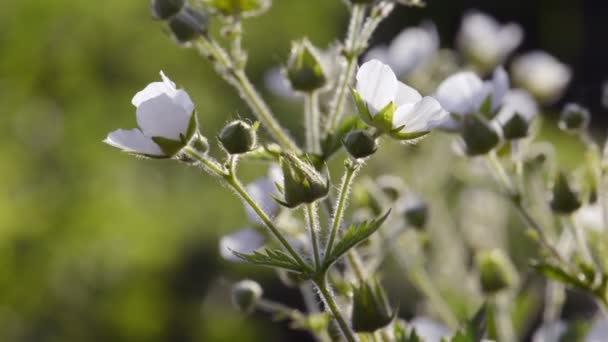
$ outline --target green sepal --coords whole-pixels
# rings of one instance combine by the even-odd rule
[[[573,191],[564,172],[559,172],[555,181],[552,191],[553,196],[550,202],[550,206],[554,213],[561,214],[569,214],[574,212],[580,208],[582,204],[578,197],[577,193]]]
[[[481,115],[488,119],[490,119],[494,116],[492,110],[492,93],[485,98],[480,107],[479,112]]]
[[[393,334],[394,342],[425,342],[418,334],[415,328],[412,328],[408,333],[408,329],[400,322],[398,321],[394,323]]]
[[[390,324],[395,318],[398,310],[394,310],[390,307],[384,290],[376,278],[369,281],[362,282],[359,287],[353,289],[353,303],[351,319],[352,323],[352,327],[354,331],[359,333],[363,332],[368,333],[372,333]]]
[[[361,119],[367,124],[374,127],[373,118],[365,102],[361,97],[357,90],[353,88],[351,88],[351,92],[353,96],[354,101]]]
[[[485,118],[479,115],[472,114],[464,116],[462,131],[462,136],[466,146],[466,153],[470,156],[474,156],[486,154],[496,147],[500,143],[500,138],[497,132],[490,125]]]
[[[508,140],[512,140],[524,138],[528,135],[529,124],[527,120],[522,116],[518,113],[514,113],[512,117],[503,125],[503,134],[504,138]]]
[[[170,139],[163,137],[152,137],[151,139],[158,145],[165,155],[168,158],[172,157],[176,154],[185,146],[185,142]]]
[[[191,140],[194,135],[198,130],[198,121],[196,109],[192,111],[188,127],[186,132],[186,136],[184,137],[180,134],[183,143],[186,144]]]
[[[390,102],[375,115],[374,115],[372,119],[373,125],[375,127],[382,132],[389,132],[393,130],[393,117],[396,107],[394,103]]]
[[[404,141],[408,140],[412,140],[421,138],[427,135],[431,131],[411,132],[401,132],[396,129],[389,132],[390,136],[395,139]]]
[[[345,136],[352,130],[361,129],[365,128],[365,125],[361,119],[357,116],[351,116],[342,121],[334,132],[330,132],[323,140],[321,145],[322,149],[322,159],[326,161],[330,159],[332,155],[336,153],[342,146],[342,141]]]

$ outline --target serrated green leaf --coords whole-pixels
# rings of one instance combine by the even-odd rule
[[[364,222],[356,225],[354,224],[349,227],[342,238],[334,247],[326,258],[323,267],[328,268],[343,255],[349,251],[352,248],[362,242],[378,230],[387,218],[391,211],[389,210],[381,217],[374,220]]]
[[[360,118],[356,116],[352,116],[345,119],[341,123],[334,132],[332,132],[325,137],[322,142],[322,159],[327,160],[342,147],[342,141],[347,134],[353,130],[366,128],[363,122]]]
[[[304,273],[305,271],[293,258],[281,250],[275,249],[266,249],[261,252],[257,251],[251,254],[246,254],[232,251],[236,256],[249,263],[270,267],[276,267],[298,273]]]

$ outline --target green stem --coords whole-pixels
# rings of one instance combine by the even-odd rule
[[[199,52],[213,62],[218,73],[230,84],[237,89],[242,99],[246,102],[258,119],[262,122],[274,139],[283,147],[297,153],[301,152],[299,148],[278,122],[245,73],[239,66],[235,66],[234,62],[222,47],[214,40],[203,35],[197,42],[196,46]]]
[[[365,16],[365,5],[359,4],[353,4],[348,31],[345,43],[345,53],[347,61],[346,69],[339,79],[337,89],[331,101],[330,110],[325,131],[325,135],[334,130],[343,114],[345,101],[357,64],[357,58],[359,54],[357,50],[358,43],[358,39]]]
[[[190,147],[186,147],[183,152],[200,162],[203,166],[213,174],[222,178],[226,184],[234,190],[256,213],[273,235],[301,267],[307,272],[312,273],[313,269],[305,261],[286,239],[283,235],[266,214],[251,197],[236,177],[233,170],[226,170],[214,161],[200,154]]]
[[[321,262],[321,258],[319,250],[319,240],[317,236],[317,232],[319,228],[318,218],[317,213],[317,207],[314,202],[306,205],[305,208],[305,212],[312,245],[313,249],[313,255],[315,267],[317,270],[320,269]]]
[[[307,93],[306,92],[304,105],[305,113],[306,144],[307,151],[317,154],[321,153],[321,142],[319,128],[320,130],[320,119],[318,97],[318,91],[312,91]]]
[[[405,269],[406,273],[412,282],[416,287],[419,290],[424,294],[443,321],[452,329],[458,329],[460,322],[446,303],[435,285],[424,268],[420,266],[407,267],[402,260],[399,260],[399,264]]]
[[[498,340],[502,342],[516,342],[516,335],[514,329],[510,311],[510,303],[511,301],[507,294],[498,294],[494,299],[494,311],[496,324],[497,334],[499,338]]]
[[[346,340],[350,342],[356,342],[357,340],[355,332],[351,329],[336,303],[333,295],[328,287],[326,276],[324,273],[319,279],[315,280],[315,284],[317,287],[327,307],[337,322]]]
[[[357,278],[361,283],[365,281],[366,275],[365,277],[365,272],[362,264],[361,263],[360,257],[356,250],[352,249],[347,252],[347,259],[349,266],[350,267]]]
[[[353,179],[360,167],[360,163],[356,162],[347,162],[345,166],[345,171],[339,193],[338,198],[338,202],[333,217],[332,226],[329,239],[326,248],[325,255],[328,256],[332,251],[336,236],[342,222],[343,216]]]

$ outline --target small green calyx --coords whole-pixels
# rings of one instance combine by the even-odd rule
[[[218,137],[218,139],[224,149],[230,154],[242,154],[255,150],[257,143],[257,132],[258,124],[251,125],[241,120],[237,120],[230,123],[223,128]]]
[[[286,70],[286,74],[292,88],[297,91],[306,92],[310,92],[321,88],[325,86],[327,82],[326,74],[323,68],[317,51],[306,38],[300,41],[292,43],[291,53]]]
[[[517,113],[515,113],[502,127],[503,131],[503,135],[505,139],[510,140],[515,140],[524,138],[528,135],[529,125],[528,121],[524,117]]]
[[[325,197],[329,191],[329,179],[318,171],[308,159],[304,160],[291,153],[284,153],[280,159],[280,163],[283,174],[284,181],[282,191],[284,195],[284,200],[276,200],[281,204],[290,208],[294,208],[304,203],[312,203]]]
[[[207,32],[208,18],[207,14],[189,7],[185,7],[182,11],[168,20],[168,26],[171,33],[176,42],[183,44],[187,43],[197,38]]]
[[[573,191],[564,172],[560,172],[555,180],[552,192],[552,198],[550,202],[551,209],[558,214],[569,214],[574,212],[581,207],[581,202],[578,197],[577,193]]]
[[[354,331],[360,333],[372,333],[381,328],[385,327],[395,318],[397,310],[392,310],[389,304],[384,290],[376,279],[364,282],[357,288],[353,289],[352,326]]]
[[[185,0],[152,0],[150,8],[152,13],[153,17],[160,20],[165,20],[170,18],[177,14],[181,11],[185,4]]]
[[[233,285],[232,290],[232,302],[234,306],[242,312],[246,314],[250,314],[254,309],[261,297],[263,292],[261,286],[257,282],[250,280],[243,280]]]
[[[220,14],[226,16],[243,16],[247,17],[261,14],[269,8],[271,4],[271,0],[202,0],[206,5]]]
[[[493,249],[491,250],[482,251],[477,254],[476,259],[479,271],[480,282],[483,292],[487,294],[493,294],[514,286],[518,281],[518,275],[511,261],[505,253],[499,249]]]
[[[565,106],[560,116],[559,127],[563,130],[569,132],[576,132],[581,131],[587,128],[590,119],[590,115],[589,111],[585,108],[577,104],[572,103]]]
[[[404,213],[406,221],[413,227],[419,230],[423,229],[428,221],[429,211],[427,204],[421,201],[419,201],[414,204],[407,207]]]
[[[186,132],[180,134],[179,140],[170,139],[168,138],[159,136],[150,138],[160,147],[164,155],[163,157],[154,156],[153,158],[171,158],[175,156],[186,146],[190,144],[196,144],[196,141],[201,140],[201,144],[206,143],[206,139],[198,133],[198,122],[196,112],[192,112],[188,127]],[[192,138],[196,135],[196,138]],[[202,144],[200,147],[204,147]]]
[[[355,159],[359,159],[369,157],[377,151],[378,145],[375,137],[374,137],[368,132],[364,130],[353,130],[347,134],[343,140],[343,144],[348,153]]]
[[[484,155],[489,152],[499,144],[500,138],[496,131],[487,120],[479,115],[470,114],[463,118],[462,137],[466,146],[466,153],[470,156]]]

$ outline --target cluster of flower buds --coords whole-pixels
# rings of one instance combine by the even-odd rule
[[[185,0],[152,0],[151,5],[151,11],[154,18],[165,21],[170,32],[175,41],[181,44],[185,44],[195,39],[207,31],[208,19],[208,15],[204,12],[187,5]]]

